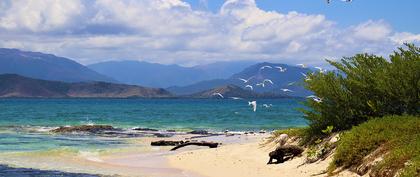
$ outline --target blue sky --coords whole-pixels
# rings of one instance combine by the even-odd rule
[[[71,58],[83,64],[88,64],[112,60],[136,60],[167,64],[193,65],[223,61],[237,61],[242,60],[265,61],[290,64],[303,63],[310,65],[326,65],[325,59],[333,60],[359,53],[368,53],[386,56],[405,42],[420,44],[420,23],[418,23],[420,1],[412,0],[393,1],[389,0],[354,0],[350,3],[333,0],[329,5],[323,0],[126,0],[122,1],[110,0],[67,0],[63,1],[47,0],[1,0],[0,5],[0,47],[43,52]]]
[[[354,0],[350,3],[345,3],[338,0],[334,0],[328,5],[325,0],[257,0],[256,2],[258,7],[265,10],[283,12],[295,11],[303,13],[314,14],[324,14],[327,18],[336,22],[339,26],[343,27],[351,25],[356,25],[368,20],[380,20],[382,19],[389,23],[398,31],[407,31],[415,33],[420,33],[420,23],[418,22],[420,18],[420,0],[414,0]],[[191,4],[194,9],[204,9],[206,6],[209,11],[217,12],[223,4],[225,0],[184,0]]]

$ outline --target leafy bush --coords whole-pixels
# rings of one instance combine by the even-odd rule
[[[345,58],[338,62],[326,60],[338,70],[323,73],[317,72],[308,74],[308,78],[305,82],[308,89],[314,92],[316,96],[320,98],[321,102],[317,100],[308,99],[307,106],[311,109],[303,110],[305,118],[309,120],[310,130],[308,131],[312,136],[317,135],[322,135],[321,130],[325,129],[329,126],[333,126],[335,131],[347,130],[354,126],[366,121],[371,117],[382,117],[388,115],[419,115],[420,111],[420,48],[406,43],[406,49],[402,48],[390,55],[388,60],[380,56],[365,54],[358,54],[349,58]]]
[[[330,172],[334,170],[338,167],[350,168],[351,167],[356,167],[362,164],[365,157],[381,147],[384,152],[381,152],[380,155],[384,155],[383,160],[373,167],[371,174],[375,176],[394,176],[400,169],[401,172],[400,176],[416,176],[420,175],[420,117],[410,116],[385,116],[387,117],[372,119],[365,123],[361,124],[342,134],[337,149],[335,153],[334,158],[329,167]]]

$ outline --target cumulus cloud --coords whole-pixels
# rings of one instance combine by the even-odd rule
[[[338,28],[333,21],[329,21],[326,17],[320,14],[305,14],[297,12],[290,12],[284,13],[260,9],[254,0],[227,0],[217,13],[203,10],[195,10],[186,2],[179,0],[127,0],[123,1],[103,0],[82,1],[78,0],[7,0],[0,2],[0,47],[17,48],[52,53],[72,58],[83,63],[92,63],[107,60],[120,60],[131,59],[144,60],[162,63],[175,63],[188,65],[218,61],[243,60],[265,60],[288,63],[303,62],[310,64],[316,64],[323,63],[325,58],[337,58],[361,52],[367,52],[385,55],[404,42],[420,42],[420,35],[403,32],[395,32],[390,25],[383,21],[369,21],[345,28]]]

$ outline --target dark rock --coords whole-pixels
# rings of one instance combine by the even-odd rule
[[[176,130],[165,130],[168,132],[176,132]]]
[[[190,141],[170,141],[164,140],[161,140],[157,141],[151,142],[151,145],[154,146],[175,146],[189,142]]]
[[[51,132],[56,133],[64,133],[81,132],[92,133],[96,133],[104,131],[109,131],[118,130],[108,125],[79,125],[79,126],[61,127],[51,130]]]
[[[292,145],[283,145],[285,146],[280,146],[278,147],[273,151],[269,153],[269,160],[267,164],[273,164],[273,159],[275,159],[278,161],[275,163],[282,163],[287,160],[292,159],[296,156],[300,156],[304,150],[304,149],[298,146]]]
[[[187,133],[192,134],[196,134],[205,135],[209,134],[209,132],[205,130],[195,130]]]
[[[174,134],[162,133],[154,133],[153,135],[157,137],[172,137],[173,135]]]
[[[134,128],[131,130],[144,131],[159,131],[157,129],[145,128]]]

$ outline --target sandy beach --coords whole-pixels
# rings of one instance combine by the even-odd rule
[[[304,156],[295,158],[284,163],[267,165],[268,158],[268,154],[274,147],[273,145],[261,146],[261,144],[269,134],[259,134],[257,135],[245,135],[225,136],[225,135],[197,138],[198,141],[204,140],[218,142],[223,144],[217,148],[200,147],[194,146],[182,148],[176,151],[169,151],[171,147],[155,147],[149,145],[151,141],[162,140],[183,140],[189,138],[194,135],[179,135],[169,138],[138,138],[130,140],[134,145],[129,147],[116,150],[110,150],[103,152],[61,152],[57,153],[49,152],[47,155],[42,153],[38,154],[14,154],[2,155],[1,164],[7,164],[18,167],[27,167],[46,170],[57,170],[76,173],[85,173],[105,175],[130,176],[146,176],[159,177],[163,176],[184,177],[201,177],[205,176],[214,177],[251,177],[260,176],[264,177],[293,176],[300,177],[317,175],[324,176],[323,171],[327,168],[330,158],[320,162],[304,165]],[[357,176],[350,173],[343,172],[339,176]]]

